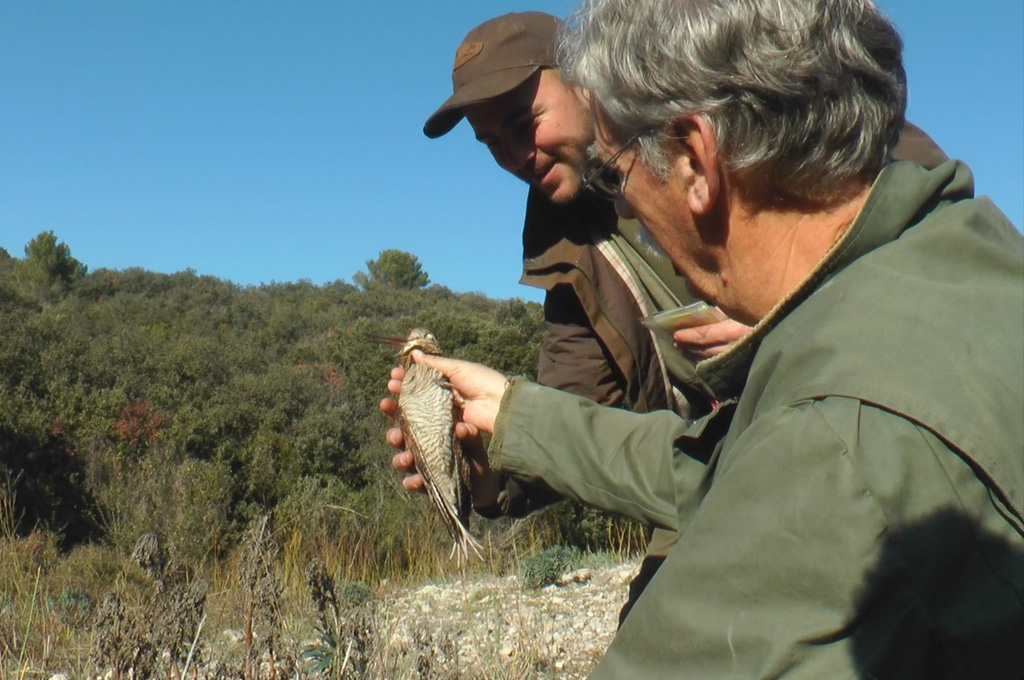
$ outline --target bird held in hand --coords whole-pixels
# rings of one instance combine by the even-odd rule
[[[438,371],[412,361],[412,351],[418,349],[427,354],[441,355],[441,348],[433,333],[418,328],[411,331],[406,339],[380,338],[384,342],[401,346],[396,362],[405,370],[396,418],[403,435],[406,448],[412,453],[417,471],[423,479],[427,495],[438,510],[446,528],[454,540],[453,553],[461,566],[472,550],[479,558],[481,546],[468,530],[471,501],[469,468],[454,428],[460,417],[460,399],[452,387]]]

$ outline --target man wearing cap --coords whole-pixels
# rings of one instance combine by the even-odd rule
[[[670,408],[687,419],[705,416],[712,402],[690,361],[664,336],[655,335],[639,321],[643,316],[695,302],[684,281],[636,220],[619,219],[610,196],[602,195],[600,178],[583,179],[583,171],[594,134],[586,93],[563,82],[554,59],[559,19],[537,11],[501,15],[472,29],[456,51],[452,75],[453,93],[426,122],[423,132],[432,139],[449,132],[464,116],[499,166],[529,184],[523,239],[524,272],[520,282],[544,289],[547,335],[540,351],[537,382],[600,402],[640,412]],[[493,504],[475,508],[486,516],[523,516],[559,498],[547,488],[508,478]],[[747,331],[746,326],[728,320],[675,334],[675,340],[697,360],[717,354]],[[676,540],[673,533],[655,529],[645,559],[620,618],[624,618]],[[946,157],[922,131],[908,125],[898,155],[934,167]]]
[[[597,401],[641,412],[668,408],[686,417],[697,417],[709,411],[710,402],[689,361],[668,341],[652,334],[640,321],[643,316],[696,301],[668,261],[634,220],[619,221],[609,197],[585,191],[581,171],[594,137],[586,100],[580,91],[561,81],[554,56],[559,19],[537,11],[502,15],[481,24],[467,35],[455,54],[452,96],[427,120],[423,132],[432,139],[445,134],[466,116],[478,140],[485,144],[500,167],[530,184],[523,237],[524,272],[520,282],[547,290],[544,305],[547,333],[539,353],[538,382]],[[476,507],[484,516],[523,516],[560,498],[549,490],[509,479],[491,507]],[[622,619],[656,570],[675,535],[658,529],[650,542],[640,575],[634,580]],[[724,321],[692,349],[699,354],[711,354],[746,331],[746,327]]]
[[[539,12],[505,14],[480,25],[468,34],[455,54],[452,96],[427,120],[423,132],[432,139],[447,133],[465,116],[479,141],[485,144],[499,166],[530,185],[524,231],[524,274],[520,282],[547,290],[545,309],[549,336],[541,350],[539,377],[543,383],[590,397],[597,401],[643,411],[667,407],[687,413],[704,392],[689,366],[680,366],[665,354],[679,354],[655,343],[653,334],[639,323],[639,318],[658,310],[694,301],[684,283],[635,223],[621,224],[608,197],[585,191],[581,172],[594,134],[583,92],[562,82],[554,57],[558,18]]]

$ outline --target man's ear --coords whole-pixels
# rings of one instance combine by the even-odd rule
[[[670,127],[670,132],[677,146],[675,150],[678,154],[676,162],[680,163],[687,189],[687,198],[690,211],[696,215],[706,215],[713,209],[719,198],[722,187],[719,169],[717,144],[709,122],[703,116],[686,116],[672,123]]]

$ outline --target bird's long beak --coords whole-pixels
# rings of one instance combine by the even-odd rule
[[[372,341],[397,347],[403,346],[406,342],[406,338],[402,338],[387,336],[373,335],[369,335],[369,339]]]

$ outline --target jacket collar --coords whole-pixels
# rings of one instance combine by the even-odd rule
[[[952,160],[930,171],[912,162],[892,162],[880,172],[854,223],[817,266],[792,293],[775,306],[753,329],[730,349],[697,365],[697,374],[720,400],[738,396],[742,390],[754,358],[765,336],[811,295],[855,260],[892,241],[944,203],[973,196],[973,179],[967,165]]]
[[[531,187],[529,193],[523,235],[524,276],[549,267],[564,264],[576,264],[588,246],[609,235],[616,229],[617,217],[614,208],[607,200],[585,191],[576,199],[566,204],[554,204],[540,191]]]

